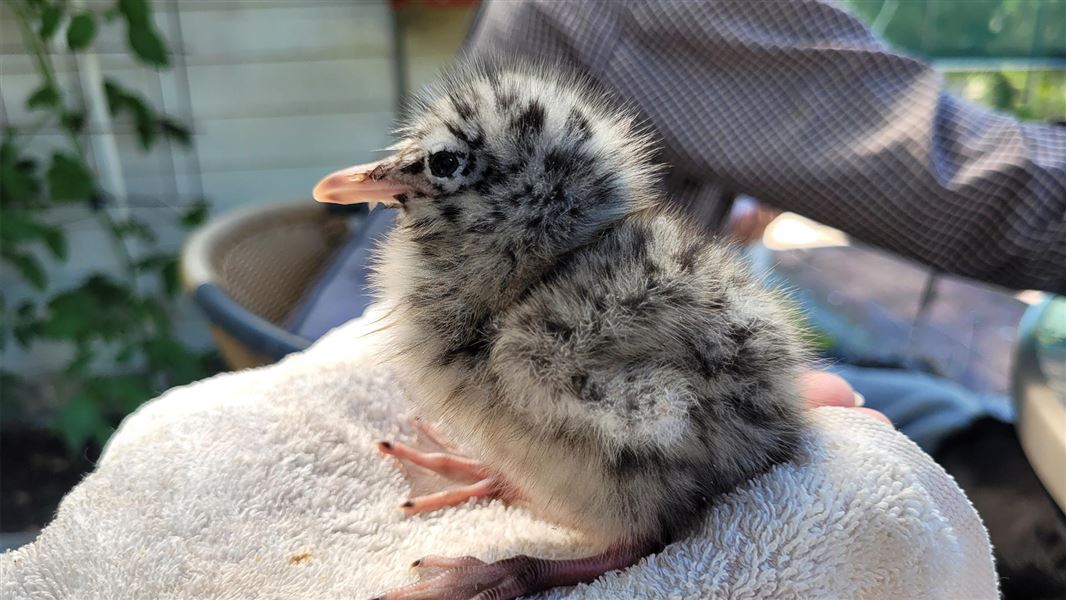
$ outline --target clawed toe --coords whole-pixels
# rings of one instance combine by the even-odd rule
[[[416,449],[401,442],[382,441],[377,442],[377,449],[382,453],[411,463],[437,473],[449,479],[465,482],[475,482],[486,478],[489,474],[488,470],[480,463],[467,457],[445,452],[426,452]]]
[[[489,564],[472,557],[451,558],[438,556],[428,556],[411,564],[419,573],[420,581],[391,591],[375,600],[427,600],[441,598],[460,600],[469,600],[485,598],[502,599],[513,598],[520,592],[512,562],[524,560],[532,560],[527,557],[517,557]]]
[[[497,498],[509,503],[519,499],[520,495],[508,485],[496,474],[477,461],[451,452],[427,452],[419,450],[401,442],[383,440],[376,442],[376,447],[381,453],[432,471],[446,478],[464,484],[458,487],[409,499],[400,505],[400,509],[408,516],[437,510],[442,508],[460,505],[471,499]],[[444,440],[435,440],[440,445]]]
[[[475,567],[486,563],[472,556],[456,557],[449,557],[434,555],[429,555],[413,562],[411,567],[417,574],[420,581],[435,577],[448,569],[464,567]]]
[[[578,559],[550,560],[521,555],[490,563],[468,556],[456,558],[428,556],[414,562],[411,567],[418,571],[420,581],[391,591],[375,600],[428,600],[445,598],[455,600],[506,600],[558,586],[568,586],[592,581],[607,571],[625,568],[637,562],[644,552],[635,547],[619,546],[598,555]]]
[[[408,500],[401,505],[403,512],[409,516],[416,514],[430,512],[443,508],[460,505],[471,499],[492,498],[497,496],[497,488],[494,479],[484,479],[476,483],[421,496]]]

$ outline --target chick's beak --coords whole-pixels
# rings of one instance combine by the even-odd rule
[[[390,179],[388,166],[391,161],[387,160],[348,167],[330,174],[317,183],[313,191],[313,197],[320,202],[343,204],[368,203],[371,209],[378,203],[396,205],[395,195],[409,193],[410,187],[406,184]]]

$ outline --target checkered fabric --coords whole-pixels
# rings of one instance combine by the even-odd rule
[[[718,215],[725,194],[744,193],[843,230],[860,239],[947,271],[1016,288],[1034,288],[1066,293],[1066,128],[1025,122],[972,105],[945,92],[941,76],[927,64],[890,49],[844,8],[827,0],[706,0],[702,1],[564,2],[553,0],[519,0],[484,4],[466,45],[472,53],[513,54],[570,62],[637,104],[661,137],[670,171],[667,192],[706,215]]]

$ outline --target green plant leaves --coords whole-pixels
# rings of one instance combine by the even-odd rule
[[[137,375],[118,375],[97,380],[96,386],[104,397],[105,401],[113,411],[122,414],[126,414],[133,411],[154,395],[154,391],[145,378]]]
[[[29,253],[9,252],[4,251],[3,258],[8,262],[14,266],[22,278],[39,290],[43,290],[46,286],[47,282],[47,278],[39,261]]]
[[[47,304],[42,333],[49,338],[79,342],[86,342],[96,339],[108,341],[118,339],[136,329],[136,323],[130,317],[131,308],[139,301],[129,289],[106,276],[97,274],[89,277],[82,285],[57,294]]]
[[[150,18],[149,7],[146,0],[119,0],[118,5],[119,10],[129,23],[144,24],[149,23]]]
[[[32,160],[20,158],[16,147],[12,141],[12,136],[6,135],[0,146],[0,206],[27,205],[36,197],[41,189],[36,176],[36,163]]]
[[[113,80],[106,80],[104,85],[110,111],[114,116],[126,112],[133,116],[138,134],[138,138],[142,146],[146,150],[150,149],[155,142],[157,127],[157,120],[155,112],[137,95],[129,92]]]
[[[192,382],[202,376],[203,370],[200,356],[192,352],[173,338],[168,336],[161,336],[150,339],[144,347],[150,364],[169,373],[169,385],[182,385]]]
[[[64,111],[61,118],[61,125],[76,134],[80,134],[84,128],[85,120],[85,113],[78,111]]]
[[[63,13],[61,4],[49,4],[42,9],[39,33],[40,37],[46,42],[54,35],[57,30]]]
[[[89,439],[103,440],[105,442],[110,433],[110,427],[99,407],[100,401],[93,391],[86,387],[66,402],[58,414],[54,422],[53,427],[63,440],[71,453],[78,453]]]
[[[17,242],[30,240],[41,237],[41,230],[45,227],[31,218],[26,214],[12,211],[4,214],[2,220],[0,220],[0,244],[8,245]]]
[[[40,335],[40,331],[41,327],[37,315],[36,305],[29,301],[23,301],[19,305],[15,313],[15,317],[12,328],[12,332],[19,344],[23,347],[28,347],[31,341]]]
[[[59,228],[40,222],[23,211],[6,209],[0,221],[0,257],[17,271],[21,278],[38,290],[43,290],[47,284],[47,277],[40,261],[34,254],[26,250],[24,244],[40,242],[57,258],[64,259],[67,253],[67,245],[65,236]],[[24,329],[15,332],[21,343],[24,336],[33,331]]]
[[[94,321],[100,311],[100,307],[96,305],[93,296],[82,291],[77,290],[60,293],[48,303],[48,317],[43,323],[43,334],[49,338],[74,340],[91,337],[93,330]]]
[[[57,152],[52,155],[52,160],[46,176],[51,196],[56,202],[84,200],[91,196],[94,190],[95,184],[94,176],[78,156],[70,153],[62,152]]]
[[[72,452],[79,452],[87,441],[91,440],[102,446],[113,432],[112,420],[131,412],[153,396],[154,391],[144,378],[135,374],[117,374],[119,375],[93,377],[86,380],[80,391],[69,399],[57,416],[54,426]]]
[[[20,242],[40,241],[49,249],[54,258],[61,260],[66,260],[68,251],[66,237],[62,230],[56,227],[39,222],[22,211],[5,211],[0,222],[0,247],[12,248]]]
[[[9,326],[8,327],[9,316],[6,298],[1,291],[0,294],[0,352],[6,351],[8,338]]]
[[[160,116],[138,95],[128,91],[115,81],[109,79],[105,81],[104,86],[110,112],[114,115],[129,113],[133,118],[141,145],[146,150],[150,149],[157,140],[159,132],[184,145],[188,146],[191,140],[191,135],[185,127],[176,121],[168,117]]]
[[[74,357],[68,364],[65,369],[65,373],[76,377],[86,371],[92,363],[95,354],[89,341],[85,340],[75,344],[76,351]]]
[[[93,441],[102,446],[113,432],[112,421],[134,410],[154,395],[155,391],[142,376],[135,374],[119,374],[108,376],[100,376],[87,379],[81,390],[68,401],[57,416],[54,426],[72,452],[79,452],[87,441]]]
[[[68,249],[67,239],[64,233],[61,229],[54,227],[48,227],[42,231],[43,241],[57,260],[66,260],[69,254]]]
[[[172,297],[177,294],[180,287],[180,282],[177,257],[171,253],[158,253],[149,256],[137,262],[138,269],[156,271],[159,275],[161,284],[166,294]]]
[[[131,26],[128,33],[128,39],[130,46],[138,56],[147,63],[159,67],[165,67],[169,65],[167,49],[159,35],[152,28]]]
[[[102,275],[94,275],[77,287],[58,294],[47,303],[44,319],[36,319],[33,305],[19,308],[19,326],[40,328],[36,333],[54,339],[69,341],[76,347],[76,356],[67,367],[66,374],[80,380],[79,391],[66,403],[53,425],[74,451],[91,439],[103,443],[110,434],[110,424],[165,388],[194,381],[204,376],[203,359],[172,336],[169,312],[157,296],[140,296],[123,285]],[[124,373],[104,375],[89,375],[93,360],[98,354],[101,342],[117,345],[116,362],[132,370]],[[139,266],[167,271],[177,262],[172,255],[157,254],[141,260]]]
[[[112,115],[116,115],[126,108],[128,95],[120,85],[111,79],[105,79],[104,84],[105,97],[107,99],[109,111]]]
[[[128,280],[98,271],[74,287],[57,292],[39,293],[15,307],[0,302],[0,348],[9,334],[25,348],[45,337],[75,349],[60,377],[75,389],[51,423],[72,452],[80,452],[86,442],[104,443],[120,418],[167,387],[187,383],[204,376],[206,360],[175,337],[169,299],[180,290],[178,261],[175,252],[156,250],[156,230],[148,223],[132,218],[114,222],[106,210],[98,214],[120,258],[136,253]],[[70,143],[64,148],[33,159],[15,127],[5,127],[0,143],[0,256],[4,268],[18,274],[28,287],[44,291],[49,283],[45,267],[48,257],[64,261],[71,252],[64,229],[47,221],[48,210],[69,202],[84,202],[99,209],[105,199],[78,140],[85,123],[85,113],[78,94],[64,94],[65,87],[55,81],[52,52],[60,51],[54,42],[65,22],[66,49],[74,53],[92,47],[105,23],[123,20],[130,52],[139,60],[157,68],[168,65],[168,47],[152,20],[150,0],[118,0],[114,2],[77,4],[62,0],[18,0],[40,39],[26,39],[26,53],[34,55],[42,84],[27,95],[24,105],[42,120],[29,126],[60,127]],[[105,90],[110,111],[133,123],[141,146],[147,150],[162,138],[188,146],[192,134],[183,124],[155,110],[145,97],[112,81],[106,81]],[[180,223],[188,228],[202,223],[207,215],[207,203],[200,199],[180,213]],[[143,274],[157,279],[159,285],[145,285]],[[5,389],[13,379],[10,373],[2,373]]]
[[[201,225],[206,219],[208,215],[208,205],[205,199],[200,199],[195,203],[186,211],[181,215],[181,222],[184,227],[188,229]]]
[[[156,140],[156,122],[155,113],[142,102],[137,102],[131,106],[135,117],[135,121],[139,139],[144,149],[149,150],[154,144]]]
[[[46,108],[50,109],[61,105],[61,97],[57,89],[48,83],[45,83],[28,97],[25,103],[27,108],[32,110]]]
[[[68,46],[71,50],[76,51],[82,50],[90,45],[95,37],[97,30],[95,16],[90,12],[85,11],[72,18],[67,30],[67,40]]]
[[[172,297],[177,295],[180,289],[180,277],[178,261],[176,257],[174,257],[164,264],[160,270],[160,275],[164,290],[168,295]]]
[[[181,124],[167,117],[159,118],[159,124],[164,135],[185,147],[191,147],[191,134],[188,128]]]
[[[161,67],[169,66],[168,51],[165,44],[152,23],[148,4],[146,0],[120,0],[118,6],[119,10],[127,21],[127,35],[129,46],[138,57],[149,65]]]

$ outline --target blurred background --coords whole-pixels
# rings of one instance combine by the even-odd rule
[[[261,365],[303,348],[349,315],[319,315],[308,304],[361,290],[362,279],[343,275],[365,256],[336,258],[365,223],[365,214],[328,211],[310,201],[310,190],[321,175],[379,155],[406,94],[430,80],[458,51],[476,10],[476,0],[403,1],[277,0],[4,0],[0,5],[0,192],[0,352],[0,530],[5,548],[25,542],[49,521],[62,495],[88,471],[120,419],[145,401],[171,388],[226,370]],[[735,234],[806,309],[824,355],[857,363],[919,370],[950,379],[973,391],[1002,398],[1005,412],[1019,321],[1028,307],[1042,301],[1042,293],[1000,289],[944,275],[853,242],[837,231],[788,213],[751,221],[758,201],[740,197],[734,208]],[[846,4],[889,43],[934,63],[959,95],[1028,120],[1066,119],[1066,3],[1062,0],[846,0]]]

